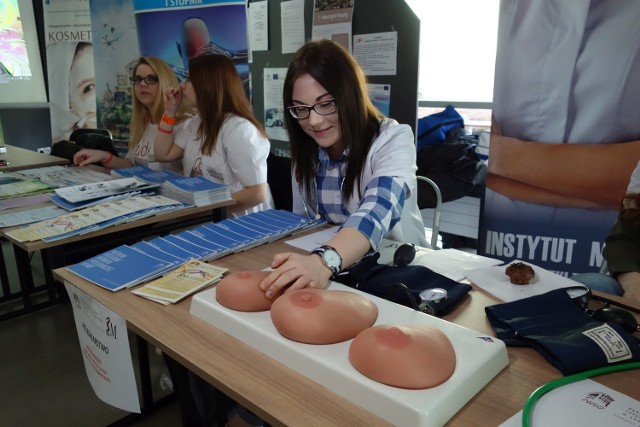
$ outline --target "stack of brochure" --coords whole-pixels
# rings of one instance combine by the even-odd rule
[[[112,170],[111,175],[119,177],[124,177],[148,184],[156,184],[162,186],[162,194],[168,197],[181,202],[198,206],[202,206],[222,201],[231,199],[231,191],[229,186],[217,183],[203,176],[189,177],[182,176],[167,170],[156,171],[146,166],[134,166],[134,167]]]
[[[127,245],[123,245],[84,261],[66,268],[73,273],[108,290],[116,291],[126,287],[134,286],[157,277],[175,266],[169,262],[153,257]]]
[[[201,206],[231,199],[231,195],[230,186],[216,183],[211,180],[203,176],[195,176],[193,177],[184,177],[177,179],[168,180],[163,185],[163,194],[167,197],[186,203]]]
[[[216,283],[220,280],[227,269],[203,262],[195,259],[191,259],[174,270],[161,277],[149,282],[141,287],[132,291],[135,294],[152,300],[165,305],[171,303],[175,303],[207,286]]]
[[[149,270],[155,261],[146,261],[141,257],[146,256],[160,263],[168,270],[172,269],[191,260],[198,260],[204,262],[220,258],[231,253],[239,252],[303,230],[307,230],[325,223],[323,220],[311,219],[288,211],[271,209],[266,211],[252,213],[240,218],[227,219],[217,223],[206,223],[192,229],[139,242],[128,247],[129,259],[114,255],[109,252],[99,255],[69,268],[69,270],[101,286],[114,290],[139,284],[146,280],[150,280],[150,276],[133,274],[143,266],[136,265],[130,272],[117,273],[116,270],[127,269],[135,263],[149,262]],[[119,262],[111,262],[108,266],[113,272],[108,275],[104,274],[89,275],[87,266],[91,266],[95,272],[95,266],[107,265],[104,259],[115,259]],[[131,250],[143,255],[137,256],[131,255]]]

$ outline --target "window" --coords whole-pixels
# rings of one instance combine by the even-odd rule
[[[419,90],[419,117],[439,111],[448,104],[453,104],[465,118],[465,126],[469,119],[482,127],[490,123],[498,23],[499,0],[449,0],[445,1],[431,0],[405,0],[421,20]]]

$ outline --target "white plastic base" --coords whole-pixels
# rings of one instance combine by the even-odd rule
[[[245,313],[231,310],[217,303],[214,287],[193,296],[190,310],[191,314],[198,317],[331,390],[395,425],[428,426],[441,426],[445,423],[509,363],[505,344],[497,339],[373,296],[364,294],[376,303],[379,313],[376,325],[429,325],[440,329],[449,337],[455,349],[457,360],[455,372],[446,382],[434,388],[422,390],[406,390],[385,385],[365,377],[352,367],[348,359],[350,341],[329,345],[311,345],[295,342],[281,336],[272,324],[269,312]],[[332,283],[330,289],[360,292],[337,283]]]

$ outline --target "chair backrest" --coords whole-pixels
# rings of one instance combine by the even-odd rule
[[[276,209],[283,209],[291,211],[293,203],[292,198],[291,169],[292,162],[291,158],[279,156],[270,153],[267,159],[267,179],[272,195]]]
[[[431,240],[430,244],[433,249],[437,249],[438,238],[440,225],[440,219],[442,203],[442,196],[438,186],[432,179],[422,176],[416,176],[418,185],[418,203],[419,209],[434,208],[434,214],[433,218]],[[433,196],[429,195],[427,197],[427,192],[433,193]],[[431,201],[435,198],[435,207]],[[421,191],[421,187],[426,187]]]

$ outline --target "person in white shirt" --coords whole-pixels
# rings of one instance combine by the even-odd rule
[[[198,114],[185,122],[183,134],[173,134],[171,125],[163,122],[155,141],[155,155],[158,160],[171,161],[182,159],[184,176],[202,175],[216,182],[229,185],[236,204],[227,210],[232,217],[273,207],[273,203],[267,180],[267,160],[270,144],[265,131],[253,115],[249,101],[240,78],[231,59],[225,56],[212,54],[192,58],[189,63],[189,76],[179,85],[164,92],[165,116],[172,117],[181,105],[196,107]]]
[[[133,86],[132,107],[133,112],[132,117],[128,153],[124,158],[117,157],[106,151],[90,149],[83,149],[74,154],[74,164],[83,166],[94,163],[100,163],[104,166],[113,169],[125,168],[137,165],[143,165],[155,170],[170,170],[177,173],[182,174],[182,165],[180,161],[164,162],[157,160],[154,151],[154,141],[161,122],[167,121],[171,122],[172,132],[180,133],[185,120],[189,115],[188,109],[182,106],[174,111],[172,118],[163,117],[164,108],[163,91],[178,85],[177,78],[166,62],[156,57],[141,57],[134,68],[130,81]]]

